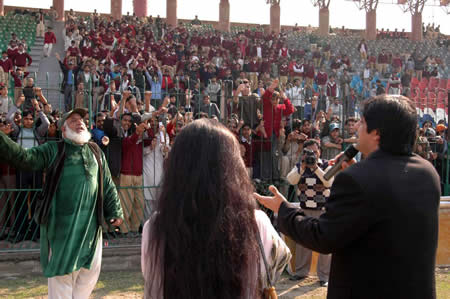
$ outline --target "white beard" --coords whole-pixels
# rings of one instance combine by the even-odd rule
[[[91,134],[89,131],[85,130],[79,133],[74,132],[76,131],[71,130],[67,124],[64,124],[65,130],[65,134],[64,132],[65,138],[66,138],[77,144],[83,145],[87,143],[88,143],[91,138]]]

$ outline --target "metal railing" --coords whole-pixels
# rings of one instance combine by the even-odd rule
[[[36,199],[41,195],[42,182],[45,181],[45,173],[41,171],[31,174],[14,170],[4,166],[0,183],[0,237],[0,251],[38,250],[39,246],[35,241],[39,238],[39,226],[34,223],[33,216]],[[153,179],[143,172],[140,186],[121,184],[120,177],[113,177],[118,191],[124,213],[132,218],[136,217],[138,224],[125,221],[119,232],[105,223],[103,227],[105,246],[139,246],[139,234],[146,219],[150,216],[160,185],[154,174],[161,170],[155,161],[152,165],[144,165],[153,171]],[[255,141],[259,141],[255,153],[253,165],[253,178],[256,190],[263,193],[267,191],[267,185],[276,184],[291,201],[297,201],[294,189],[287,183],[285,176],[295,163],[295,158],[289,157],[279,144],[282,139],[274,137],[262,139],[261,134],[254,134]],[[253,130],[265,116],[261,97],[255,95],[252,99],[239,97],[240,104],[234,107],[233,100],[234,80],[220,82],[221,92],[217,94],[217,105],[221,113],[217,119],[232,129],[240,125],[239,121],[244,119],[251,124]],[[103,96],[94,99],[94,89],[103,87],[100,81],[90,76],[85,87],[82,106],[89,110],[88,126],[91,131],[95,127],[94,116],[102,110],[110,110],[114,105],[112,100],[116,94],[117,103],[124,100],[121,92],[103,90]],[[171,111],[177,118],[179,112],[188,113],[192,110],[196,113],[203,112],[203,116],[211,118],[215,112],[211,107],[205,110],[202,104],[204,95],[200,92],[193,95],[191,109],[186,109],[184,101],[187,94],[165,88],[158,94],[152,94],[151,104],[158,110],[165,95],[173,95],[175,99],[175,111]],[[45,86],[40,86],[47,98],[51,98],[61,111],[77,107],[75,83],[70,87],[72,92],[70,105],[66,107],[67,102],[64,98],[64,94],[60,93],[63,78],[60,74],[58,81],[50,82],[48,73]],[[450,195],[449,170],[448,164],[449,158],[448,150],[444,158],[434,162],[441,176],[444,195]],[[352,116],[358,117],[357,105],[360,100],[356,101],[354,107],[350,107],[344,97],[338,113],[341,131],[343,132],[345,121]],[[301,92],[301,103],[294,117],[302,120],[307,116],[305,107],[312,106],[307,88]],[[427,98],[425,106],[433,111],[440,109],[436,97],[434,102]],[[108,145],[103,148],[109,164],[114,159],[112,150]],[[167,128],[167,122],[172,120],[166,118],[169,113],[161,114],[155,121],[160,122]],[[294,122],[291,117],[285,124],[286,129],[285,138],[293,128]],[[137,88],[144,93],[141,101],[145,101],[145,92],[153,88],[145,83]],[[122,142],[120,138],[111,137],[110,144]],[[151,159],[143,155],[143,164],[150,163]],[[192,81],[187,81],[186,88],[193,89]],[[141,144],[142,148],[151,138],[146,137]],[[154,150],[147,154],[153,155],[153,162],[157,158]],[[174,121],[175,131],[182,122]],[[129,203],[136,199],[137,205],[130,207]],[[120,77],[115,79],[122,85],[124,79]],[[250,105],[244,106],[244,101],[254,101]],[[106,83],[110,86],[114,79],[109,78]],[[158,127],[154,128],[155,137],[159,134]],[[254,119],[254,115],[261,115],[261,119]],[[236,129],[237,138],[243,137]],[[448,124],[448,117],[445,112],[444,119]],[[288,169],[281,169],[284,162]],[[448,100],[443,108],[446,112]],[[237,120],[233,118],[233,114],[237,114]],[[435,113],[434,120],[439,121]],[[184,119],[184,124],[190,121]],[[313,123],[315,118],[311,115]],[[74,77],[72,82],[76,82]]]

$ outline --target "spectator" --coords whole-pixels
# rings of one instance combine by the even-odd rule
[[[37,19],[36,33],[36,37],[44,37],[44,33],[45,29],[44,21],[45,15],[42,9],[39,9],[39,11],[37,17],[38,21]]]
[[[218,118],[220,118],[220,111],[216,104],[215,103],[211,103],[209,95],[204,95],[203,98],[203,104],[200,109],[200,112],[207,113],[210,118],[213,116],[215,116]]]
[[[22,69],[26,72],[28,65],[29,67],[32,63],[32,59],[30,55],[25,51],[24,46],[23,44],[19,44],[18,51],[14,56],[13,59],[13,65]]]
[[[0,83],[0,117],[3,113],[3,115],[6,115],[10,109],[13,104],[13,102],[11,98],[9,98],[8,94],[8,90],[6,86],[2,83]]]
[[[150,145],[151,141],[143,139],[144,132],[148,129],[148,125],[144,122],[137,125],[132,123],[132,114],[129,112],[122,115],[121,122],[124,134],[122,141],[122,158],[120,174],[120,186],[125,187],[135,187],[142,186],[143,162],[143,147]],[[124,211],[124,222],[120,228],[122,234],[129,234],[130,237],[137,237],[141,221],[143,221],[145,204],[143,190],[141,189],[131,189],[133,190],[122,189],[120,193],[121,204]],[[128,95],[124,100],[130,103],[133,107],[134,113],[136,113],[137,106],[135,106],[136,99],[132,95]],[[134,133],[133,126],[136,126]],[[140,143],[144,142],[144,146]]]
[[[0,61],[0,83],[3,83],[7,88],[9,84],[9,74],[13,69],[13,64],[11,59],[7,57],[9,56],[8,55],[6,51],[3,51],[2,54],[2,58]]]
[[[217,105],[217,104],[221,104],[219,103],[219,99],[221,88],[220,82],[219,84],[217,81],[217,77],[215,76],[211,78],[211,82],[208,85],[206,89],[206,92],[210,97],[211,102]]]
[[[383,85],[380,80],[377,79],[376,82],[376,95],[381,95],[386,93],[385,87]]]
[[[320,146],[318,141],[314,139],[309,139],[304,144],[304,149],[299,160],[295,167],[291,170],[287,176],[288,183],[297,187],[295,189],[300,206],[306,215],[317,218],[325,211],[325,204],[330,194],[330,188],[334,179],[327,181],[323,177],[328,167],[328,161],[320,159]],[[292,273],[291,280],[299,280],[303,279],[309,275],[312,258],[312,252],[311,250],[296,243],[288,238],[288,244],[296,259],[290,263],[290,273]],[[331,261],[331,254],[319,254],[317,268],[317,272],[321,286],[326,287],[328,283]]]
[[[339,136],[340,134],[340,125],[337,123],[331,123],[329,126],[329,135],[323,138],[321,143],[322,145],[322,158],[327,160],[332,159],[336,156],[342,151],[342,147],[343,139]]]
[[[365,41],[365,39],[362,39],[357,48],[358,52],[359,51],[361,59],[364,60],[368,59],[367,58],[368,49],[367,45]]]
[[[388,55],[385,51],[385,49],[382,49],[378,56],[377,63],[377,69],[380,74],[385,74],[387,70],[388,62]]]
[[[55,55],[59,63],[62,72],[64,77],[61,87],[61,91],[64,92],[64,102],[66,111],[71,110],[73,103],[73,94],[74,86],[77,86],[77,82],[76,79],[81,66],[81,62],[76,67],[72,61],[68,61],[67,65],[61,61],[60,57],[57,52]]]
[[[52,27],[48,27],[48,31],[45,33],[44,42],[44,57],[47,57],[51,55],[53,44],[56,44],[56,37],[54,33],[52,31]]]
[[[149,136],[154,136],[154,138],[150,137],[151,141],[151,145],[144,147],[143,154],[143,184],[146,186],[154,186],[151,188],[144,188],[144,194],[145,202],[144,219],[149,219],[155,210],[157,197],[160,192],[160,187],[163,171],[163,164],[168,156],[170,149],[170,137],[166,132],[163,125],[159,125],[156,113],[150,120],[150,124],[149,128],[145,134],[144,138],[149,138]]]
[[[14,81],[14,99],[16,102],[20,95],[24,94],[23,93],[22,88],[23,90],[23,82],[25,78],[29,75],[29,72],[23,72],[21,68],[16,68],[16,71],[11,70],[11,75]]]
[[[25,99],[24,97],[19,97],[18,101],[11,108],[7,115],[12,127],[11,138],[17,142],[23,149],[29,149],[44,142],[46,134],[48,129],[49,123],[47,118],[41,110],[37,101],[33,99],[33,106],[41,122],[39,127],[35,127],[34,114],[31,110],[25,110],[22,115],[22,126],[17,126],[13,120],[14,115]],[[33,199],[36,191],[31,191],[29,195],[23,192],[19,193],[16,199],[15,214],[17,218],[24,222],[16,221],[13,229],[16,235],[10,235],[10,241],[13,243],[20,242],[24,240],[31,240],[36,241],[39,237],[39,229],[33,219],[28,217],[29,214],[34,214],[36,201],[29,201],[28,196]],[[42,171],[16,171],[16,188],[22,188],[40,189],[42,185]]]
[[[401,82],[401,76],[400,72],[393,72],[388,82],[389,82],[389,94],[400,95],[401,90],[400,86]]]

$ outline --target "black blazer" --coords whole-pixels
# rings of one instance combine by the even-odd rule
[[[327,298],[369,298],[422,299],[435,298],[435,264],[438,235],[438,217],[440,197],[440,182],[438,174],[429,162],[416,155],[404,156],[397,156],[378,150],[370,155],[367,159],[348,168],[337,175],[331,189],[331,194],[326,206],[326,212],[318,218],[305,217],[301,211],[287,202],[282,204],[279,211],[278,220],[279,230],[304,246],[321,253],[333,253]]]

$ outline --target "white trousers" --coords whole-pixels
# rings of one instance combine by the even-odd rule
[[[44,50],[43,48],[44,54],[44,56],[50,56],[51,54],[51,52],[53,45],[52,43],[46,44],[48,43],[44,44]]]
[[[102,250],[102,238],[100,237],[97,245],[91,267],[91,269],[82,268],[79,270],[66,275],[48,278],[48,299],[88,299],[94,288],[98,280],[101,268]]]

